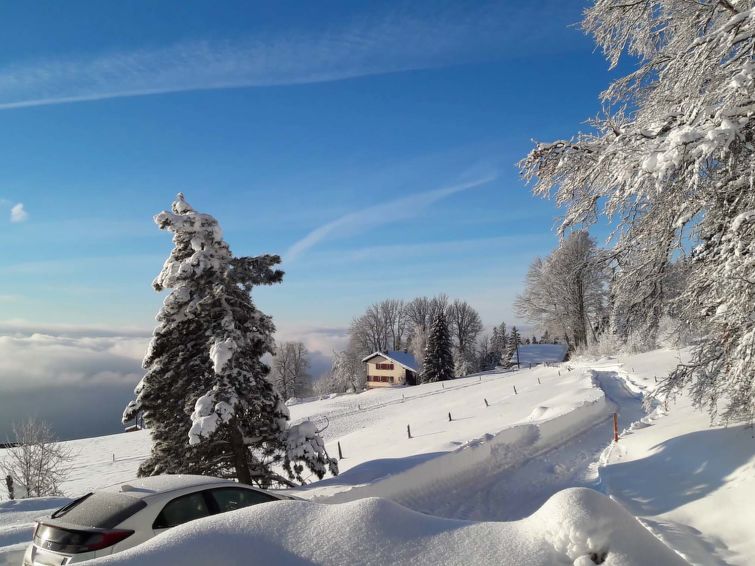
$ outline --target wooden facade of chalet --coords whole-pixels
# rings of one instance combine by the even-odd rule
[[[367,364],[367,386],[371,388],[413,385],[417,384],[417,364],[413,356],[406,352],[387,351],[389,352],[376,352],[361,360]]]

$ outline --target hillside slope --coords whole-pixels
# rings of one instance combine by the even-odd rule
[[[342,447],[341,474],[296,490],[296,495],[324,503],[348,502],[367,497],[386,497],[417,511],[454,519],[519,521],[527,517],[556,494],[570,487],[590,487],[608,494],[640,518],[648,529],[694,564],[745,564],[755,562],[755,544],[749,535],[755,507],[753,440],[751,432],[740,427],[710,428],[707,417],[692,409],[684,398],[666,411],[658,405],[647,414],[641,400],[657,385],[653,376],[661,376],[678,362],[678,352],[661,350],[645,354],[601,359],[580,359],[554,366],[466,378],[447,383],[365,392],[291,406],[293,421],[310,418],[326,426],[324,436],[332,456]],[[77,454],[75,470],[63,489],[72,496],[130,478],[150,447],[146,431],[70,442]],[[17,515],[5,504],[0,504],[0,543],[17,543],[5,553],[17,552],[30,517]],[[617,411],[622,435],[618,444],[612,444],[612,414]]]

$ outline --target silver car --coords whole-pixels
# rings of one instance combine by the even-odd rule
[[[62,566],[112,554],[135,546],[170,528],[196,519],[261,503],[295,498],[262,490],[230,480],[192,475],[164,475],[137,479],[85,495],[53,513],[49,519],[41,519],[37,523],[32,544],[26,550],[23,566]]]

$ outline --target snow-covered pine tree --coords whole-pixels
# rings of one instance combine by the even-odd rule
[[[221,228],[212,216],[195,212],[180,193],[169,212],[165,210],[154,218],[159,228],[173,233],[174,248],[153,285],[156,291],[172,289],[157,316],[158,323],[143,363],[146,373],[135,389],[136,400],[130,402],[123,415],[124,423],[140,415],[152,435],[153,446],[151,455],[139,468],[140,476],[167,473],[194,473],[236,478],[240,481],[265,487],[301,481],[305,466],[320,478],[329,470],[337,474],[337,463],[329,457],[314,424],[309,421],[290,427],[288,409],[268,378],[269,367],[261,361],[261,356],[272,352],[274,327],[271,318],[256,309],[249,295],[254,285],[279,283],[284,273],[273,268],[281,259],[273,255],[235,258],[223,239]],[[278,464],[288,477],[281,476],[273,469]]]
[[[509,339],[505,322],[502,322],[498,327],[493,329],[493,337],[491,340],[491,351],[495,352],[497,355],[495,366],[501,365],[506,366],[505,356],[507,351],[507,346]]]
[[[451,340],[446,317],[444,311],[439,311],[435,316],[428,338],[423,365],[422,382],[425,383],[449,380],[454,378],[454,363]]]
[[[522,341],[521,336],[516,326],[512,326],[509,341],[511,344],[520,345],[522,344]]]
[[[688,387],[695,403],[726,421],[755,421],[755,315],[755,283],[752,274],[755,263],[755,117],[752,98],[755,87],[755,4],[754,0],[646,1],[597,0],[585,13],[583,28],[591,34],[614,67],[626,52],[633,57],[633,72],[615,81],[601,96],[606,114],[593,119],[591,131],[567,140],[539,144],[520,165],[525,178],[535,181],[534,192],[542,197],[553,193],[557,202],[568,208],[560,231],[595,221],[603,213],[616,227],[612,255],[617,270],[612,287],[613,318],[621,335],[653,333],[665,308],[669,267],[680,256],[691,254],[685,285],[676,310],[687,325],[703,329],[703,336],[689,364],[680,365],[661,386],[658,393],[668,395]]]
[[[502,365],[507,368],[511,367],[517,363],[517,357],[516,355],[518,346],[522,344],[521,337],[519,332],[516,326],[512,326],[506,345],[505,351],[503,355],[503,361]]]

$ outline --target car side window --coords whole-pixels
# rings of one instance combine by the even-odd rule
[[[198,492],[179,497],[167,503],[156,519],[153,525],[154,529],[170,528],[193,520],[208,516],[210,512],[202,492]]]
[[[220,488],[211,490],[210,493],[216,504],[220,513],[234,510],[258,504],[277,500],[277,498],[263,492],[249,489],[239,488]]]

